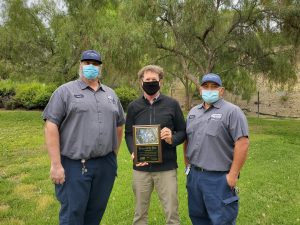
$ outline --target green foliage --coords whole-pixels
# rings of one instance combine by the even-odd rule
[[[5,17],[1,19],[4,25],[0,27],[0,60],[2,59],[6,60],[6,65],[12,64],[14,69],[7,70],[11,78],[13,74],[16,79],[20,79],[24,80],[24,78],[35,76],[37,74],[47,74],[48,60],[51,56],[54,42],[50,40],[52,36],[50,30],[45,27],[45,25],[41,19],[41,11],[37,6],[28,7],[25,1],[21,0],[14,0],[10,1],[4,1],[3,8],[6,14]]]
[[[0,97],[9,97],[15,95],[15,84],[10,80],[0,80]]]
[[[55,85],[51,85],[47,86],[43,84],[37,82],[33,82],[31,83],[26,83],[18,85],[14,99],[17,105],[21,106],[27,109],[43,109],[46,105],[51,97],[52,93],[55,89]]]
[[[15,104],[14,100],[12,99],[13,97],[16,93],[16,88],[14,83],[10,80],[0,80],[0,108],[12,109],[16,107]]]
[[[39,109],[43,109],[47,104],[53,92],[57,87],[54,84],[45,86],[44,83],[41,88],[37,91],[34,102],[35,102],[37,108]]]
[[[55,85],[45,86],[47,85],[43,84],[37,82],[33,82],[31,83],[27,83],[21,84],[19,85],[14,98],[17,104],[25,108],[26,109],[43,109],[47,104],[52,94],[52,93],[55,89]]]
[[[0,80],[4,79],[4,80],[9,78],[10,75],[11,77],[12,72],[15,68],[14,67],[9,60],[8,60],[3,59],[2,61],[0,56]],[[0,34],[1,32],[1,26],[0,28]],[[0,35],[1,37],[1,33]]]
[[[129,104],[129,103],[137,98],[138,98],[138,93],[135,89],[127,87],[118,87],[120,88],[116,88],[115,91],[120,100],[121,103],[125,111],[126,111]]]

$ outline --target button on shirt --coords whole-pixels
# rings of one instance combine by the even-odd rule
[[[117,127],[123,125],[125,121],[123,109],[118,98],[112,89],[102,84],[100,88],[96,91],[90,88],[86,83],[81,80],[76,80],[65,84],[59,87],[53,94],[43,113],[43,119],[48,120],[56,124],[59,128],[60,140],[60,148],[61,154],[72,159],[88,159],[106,155],[117,148]]]
[[[233,158],[233,152],[235,143],[240,137],[247,136],[248,138],[248,126],[246,118],[244,114],[239,107],[228,102],[222,99],[220,99],[209,108],[206,110],[202,104],[192,108],[187,117],[187,127],[186,129],[188,141],[187,156],[191,164],[211,171],[227,171],[230,169]]]

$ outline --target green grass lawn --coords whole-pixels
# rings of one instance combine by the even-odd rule
[[[242,171],[241,177],[238,185],[240,189],[240,211],[237,224],[242,225],[264,224],[269,225],[285,225],[300,224],[300,120],[277,120],[249,118],[251,144],[248,161]],[[41,112],[17,111],[0,111],[0,225],[51,225],[58,224],[58,215],[59,205],[54,196],[54,188],[49,178],[49,162],[47,153],[44,146],[43,125],[41,118]],[[101,225],[130,225],[133,217],[134,207],[134,200],[131,186],[132,176],[132,169],[130,156],[123,141],[118,159],[118,176],[105,214]],[[178,149],[178,157],[179,169],[178,169],[180,216],[183,225],[191,225],[188,215],[186,190],[182,151],[182,145]],[[149,214],[149,225],[164,225],[164,220],[163,212],[157,196],[154,191],[152,198]]]

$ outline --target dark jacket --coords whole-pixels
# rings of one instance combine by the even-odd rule
[[[181,109],[177,101],[167,96],[160,94],[156,101],[151,105],[147,99],[143,96],[134,101],[129,104],[126,118],[125,133],[125,137],[128,150],[132,153],[134,149],[133,144],[133,132],[132,125],[143,125],[160,124],[161,129],[165,127],[169,128],[172,132],[173,136],[173,142],[171,146],[163,140],[161,140],[162,152],[162,163],[153,163],[146,166],[140,167],[132,166],[135,170],[152,172],[172,170],[178,167],[177,162],[176,146],[180,144],[185,140],[186,136],[185,130],[186,128],[184,117]]]

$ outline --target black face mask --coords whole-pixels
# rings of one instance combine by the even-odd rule
[[[149,95],[153,95],[158,92],[160,88],[159,83],[159,81],[153,81],[151,82],[143,82],[143,86],[142,87],[145,92]]]

